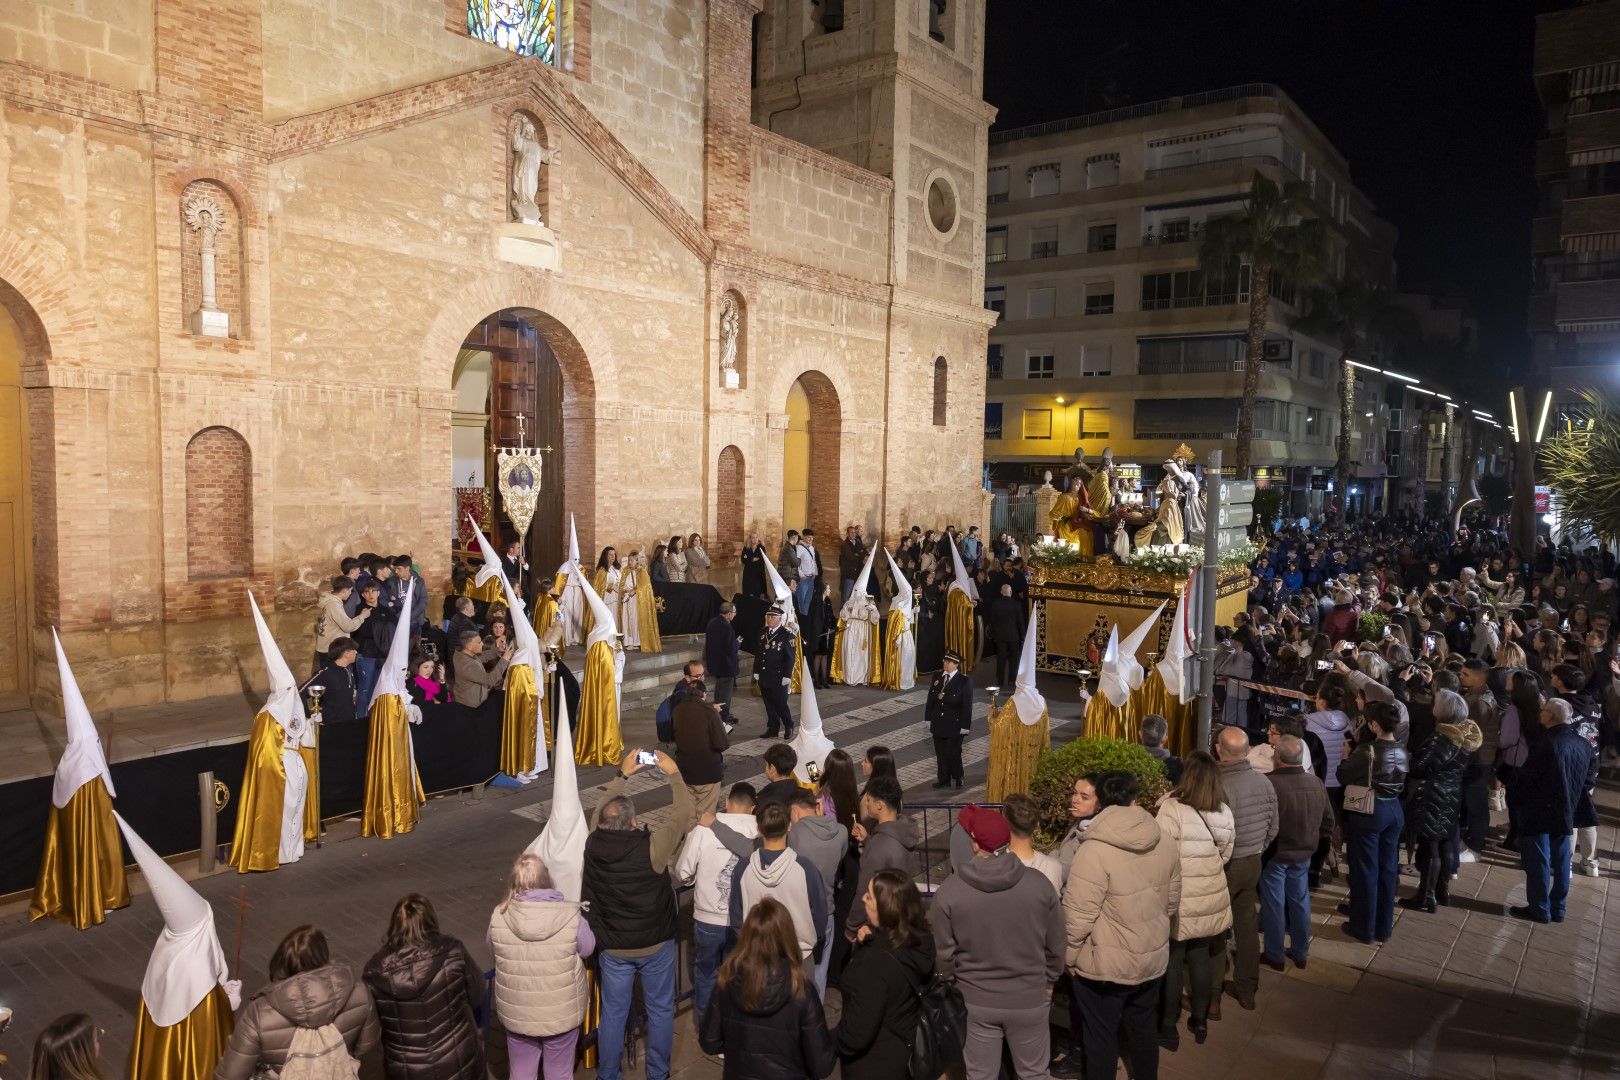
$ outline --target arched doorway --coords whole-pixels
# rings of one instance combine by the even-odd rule
[[[5,305],[0,303],[0,708],[24,704],[30,687],[29,636],[30,531],[27,486],[28,431],[21,376],[28,351],[26,334]]]
[[[491,314],[470,330],[458,354],[453,376],[454,401],[451,422],[456,551],[459,556],[477,555],[466,526],[467,513],[473,513],[498,549],[517,535],[499,495],[494,468],[495,449],[522,445],[552,448],[544,457],[540,496],[527,536],[527,557],[536,581],[545,579],[566,557],[564,406],[566,393],[561,365],[535,317],[516,308]]]
[[[815,370],[803,373],[789,389],[786,404],[788,423],[784,438],[783,471],[783,529],[814,528],[819,545],[836,547],[840,535],[839,516],[840,439],[841,421],[838,393],[827,376]]]

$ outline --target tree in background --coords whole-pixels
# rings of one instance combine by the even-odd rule
[[[1351,437],[1354,418],[1357,362],[1371,366],[1373,342],[1382,339],[1388,349],[1393,340],[1414,340],[1420,336],[1417,320],[1408,309],[1398,304],[1393,293],[1385,286],[1369,282],[1359,274],[1352,272],[1309,289],[1303,314],[1295,323],[1295,328],[1316,338],[1337,343],[1340,349],[1339,422],[1336,443],[1335,491],[1346,493],[1353,465],[1350,454]]]
[[[1303,217],[1310,204],[1310,186],[1298,180],[1279,185],[1255,171],[1242,212],[1209,219],[1206,223],[1198,257],[1207,292],[1221,292],[1210,283],[1234,281],[1245,262],[1250,267],[1246,361],[1236,437],[1235,464],[1240,472],[1250,466],[1253,419],[1269,315],[1272,272],[1300,284],[1316,276],[1326,258],[1326,235],[1321,221]]]
[[[1564,532],[1585,533],[1608,543],[1620,537],[1620,408],[1615,399],[1602,391],[1581,391],[1589,406],[1589,423],[1583,428],[1556,432],[1544,441],[1540,450],[1541,475],[1556,498]]]

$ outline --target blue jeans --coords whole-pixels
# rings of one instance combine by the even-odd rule
[[[834,915],[829,904],[824,931],[824,941],[820,960],[816,962],[814,972],[814,984],[819,997],[825,1002],[825,992],[834,940],[833,935]]]
[[[1554,836],[1547,834],[1519,836],[1522,864],[1527,876],[1526,902],[1536,919],[1558,922],[1564,919],[1571,869],[1571,838],[1569,834]]]
[[[693,1017],[695,1023],[700,1024],[715,983],[717,970],[726,955],[729,931],[726,926],[694,921],[692,972],[694,1002]]]
[[[602,1005],[597,1037],[598,1057],[597,1080],[620,1080],[625,1028],[632,1001],[634,982],[638,972],[642,980],[643,1001],[648,1013],[648,1033],[645,1061],[645,1080],[668,1080],[672,1050],[678,950],[674,939],[663,943],[655,952],[643,957],[619,957],[603,951],[598,960]]]
[[[814,591],[815,578],[801,578],[794,584],[794,594],[796,610],[800,616],[807,616]]]
[[[374,690],[379,678],[381,663],[381,659],[358,656],[356,660],[356,713],[365,713],[369,708]]]
[[[1404,822],[1404,814],[1399,799],[1377,798],[1373,815],[1345,812],[1343,823],[1349,860],[1350,914],[1347,929],[1358,939],[1384,941],[1392,936],[1394,905],[1399,878],[1399,844]]]
[[[1298,963],[1306,962],[1308,952],[1310,907],[1308,881],[1309,862],[1284,864],[1273,860],[1263,868],[1260,882],[1261,916],[1264,938],[1264,956],[1270,961],[1281,963],[1284,955],[1285,922],[1288,939],[1293,948],[1287,954]]]

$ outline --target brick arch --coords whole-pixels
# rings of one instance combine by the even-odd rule
[[[422,370],[431,374],[431,390],[449,392],[457,356],[469,330],[492,313],[509,310],[519,314],[539,331],[558,361],[564,389],[563,418],[567,434],[565,488],[566,509],[575,515],[582,551],[595,543],[595,495],[597,483],[597,380],[611,381],[612,353],[597,329],[602,313],[587,311],[547,274],[513,273],[484,277],[463,289],[453,290],[423,339]],[[435,503],[423,515],[424,536],[453,534],[449,502],[442,509]],[[443,448],[442,489],[453,486],[448,438]]]
[[[942,427],[948,424],[948,362],[942,355],[935,359],[933,378],[933,425]]]
[[[24,237],[11,229],[0,228],[0,305],[4,305],[21,331],[25,353],[25,366],[31,368],[53,363],[80,363],[97,355],[101,336],[94,308],[84,301],[82,288],[77,287],[64,258],[45,241]]]
[[[820,370],[810,369],[801,373],[794,382],[804,393],[809,403],[809,453],[808,522],[817,534],[818,546],[835,551],[841,534],[840,501],[842,410],[839,394],[832,380]]]
[[[745,521],[747,501],[745,460],[742,451],[735,445],[727,445],[719,453],[716,475],[715,557],[730,560],[739,557],[745,533]]]
[[[190,581],[248,576],[252,570],[252,479],[251,452],[245,439],[230,427],[214,426],[202,429],[189,440],[185,452],[187,576]]]

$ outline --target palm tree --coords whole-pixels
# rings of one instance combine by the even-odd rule
[[[1274,270],[1298,283],[1315,275],[1325,259],[1326,239],[1321,221],[1301,218],[1310,201],[1309,185],[1293,180],[1280,186],[1256,171],[1242,212],[1207,220],[1198,256],[1205,282],[1233,280],[1244,262],[1249,265],[1249,311],[1244,382],[1236,436],[1236,465],[1240,471],[1249,466],[1253,428],[1253,416],[1269,316],[1271,275]]]
[[[1611,393],[1595,390],[1583,390],[1589,413],[1589,424],[1577,430],[1555,431],[1539,448],[1540,473],[1556,498],[1565,533],[1586,534],[1607,543],[1620,537],[1620,402]]]
[[[1371,358],[1370,346],[1375,339],[1382,339],[1387,343],[1415,341],[1419,332],[1417,321],[1409,310],[1399,305],[1388,287],[1370,282],[1354,272],[1312,288],[1307,295],[1305,313],[1295,321],[1295,328],[1314,337],[1336,342],[1340,348],[1339,425],[1336,442],[1335,491],[1346,492],[1353,463],[1350,458],[1351,431],[1354,425],[1356,362],[1367,364]]]

